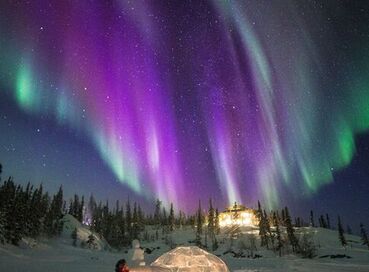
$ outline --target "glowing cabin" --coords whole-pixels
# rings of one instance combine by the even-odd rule
[[[219,223],[221,227],[224,227],[233,225],[237,225],[247,227],[257,227],[258,225],[258,220],[256,216],[256,211],[239,204],[235,203],[234,205],[229,207],[223,212],[219,214]]]

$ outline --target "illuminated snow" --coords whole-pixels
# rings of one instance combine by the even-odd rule
[[[229,270],[225,263],[218,257],[203,250],[195,246],[191,246],[189,247],[178,247],[166,253],[159,257],[156,261],[151,264],[151,266],[158,267],[168,268],[173,272],[186,272],[190,271],[205,272],[229,272]]]

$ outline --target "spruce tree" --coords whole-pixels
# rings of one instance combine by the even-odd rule
[[[132,241],[132,217],[131,210],[130,201],[129,198],[126,204],[126,217],[125,215],[126,222],[127,236],[129,243]]]
[[[67,204],[68,203],[64,200],[63,199],[63,204],[62,213],[64,214],[68,214],[68,210],[66,206]]]
[[[163,207],[162,212],[162,217],[161,219],[162,223],[161,221],[162,229],[162,233],[164,233],[162,234],[167,233],[168,229],[168,221],[167,212],[165,207]]]
[[[299,254],[304,258],[309,258],[311,259],[316,256],[316,248],[314,243],[313,238],[311,235],[304,233],[303,232],[301,239],[300,238]]]
[[[4,182],[4,184],[2,188],[2,194],[0,200],[1,206],[4,210],[3,209],[5,220],[4,233],[5,241],[8,243],[13,243],[17,244],[18,243],[18,239],[14,239],[15,221],[14,219],[15,197],[16,194],[15,185],[11,177],[10,176],[8,180]]]
[[[174,229],[175,225],[175,218],[173,204],[172,202],[170,206],[170,211],[168,220],[169,222],[168,221],[169,225],[169,230],[171,233]]]
[[[267,231],[266,220],[267,220],[264,216],[263,210],[262,210],[260,202],[258,200],[258,204],[257,217],[259,221],[259,225],[258,223],[259,229],[259,234],[262,248],[264,246],[269,247],[268,242]]]
[[[73,203],[74,203],[72,199],[69,200],[69,205],[67,211],[68,209],[68,214],[73,215]]]
[[[134,203],[133,215],[132,219],[133,227],[132,233],[133,231],[133,239],[138,239],[139,235],[139,228],[138,215],[138,211],[137,204],[135,201]]]
[[[31,226],[30,229],[30,236],[34,238],[35,238],[40,235],[40,231],[41,233],[43,219],[46,212],[47,208],[43,202],[43,190],[42,183],[37,189],[33,191],[30,203],[30,210],[29,217]]]
[[[216,240],[215,235],[215,212],[212,204],[212,200],[210,197],[209,204],[208,219],[207,232],[209,236],[209,238],[212,244],[212,249],[213,247],[214,241]]]
[[[282,255],[282,251],[283,245],[281,235],[279,223],[278,217],[277,217],[276,213],[273,213],[273,223],[275,227],[276,235],[276,243],[275,250],[278,251],[280,258]]]
[[[326,225],[328,229],[331,229],[330,219],[328,213],[326,215]]]
[[[14,217],[16,229],[15,230],[18,234],[20,238],[24,237],[24,236],[28,235],[26,227],[30,227],[29,226],[26,213],[27,213],[28,200],[28,196],[26,196],[27,192],[24,190],[22,186],[18,185],[16,191],[15,203],[14,212]],[[27,186],[28,188],[25,190],[29,190],[30,185],[29,182]]]
[[[297,252],[298,250],[298,241],[295,235],[293,226],[292,225],[291,219],[288,208],[286,206],[285,208],[285,220],[287,236],[290,244],[292,246],[292,250],[293,252]]]
[[[54,205],[55,213],[55,233],[56,235],[60,235],[62,231],[63,225],[62,216],[63,218],[63,190],[61,185],[55,197],[55,207]]]
[[[86,215],[86,219],[85,221],[92,227],[94,225],[93,220],[93,216],[96,210],[97,206],[94,196],[91,193],[87,207]]]
[[[80,209],[80,204],[79,197],[76,193],[74,196],[74,199],[70,201],[70,204],[68,213],[72,215],[74,217],[79,221],[80,221],[79,215]]]
[[[327,224],[323,215],[321,215],[319,219],[319,223],[321,228],[327,228]]]
[[[295,220],[295,227],[297,228],[301,227],[301,222],[300,217],[296,217]]]
[[[32,210],[31,209],[31,203],[33,191],[33,186],[29,185],[31,184],[29,182],[26,187],[26,189],[24,193],[23,192],[22,203],[24,216],[23,217],[23,231],[24,235],[28,237],[31,235],[32,229],[32,216],[29,215],[34,211]]]
[[[22,201],[22,190],[23,190],[21,186],[15,186],[13,180],[9,177],[7,186],[10,194],[9,194],[6,206],[5,207],[5,216],[6,220],[5,231],[5,239],[8,243],[12,243],[14,245],[18,245],[19,242],[24,234],[23,231],[23,222],[25,214],[24,213],[24,207]]]
[[[311,227],[315,227],[314,217],[313,210],[311,210],[310,213],[310,225]]]
[[[126,224],[124,216],[124,211],[123,206],[122,206],[119,212],[118,217],[119,234],[118,238],[120,247],[121,246],[124,246],[126,243],[125,235],[126,229]]]
[[[119,239],[120,235],[119,220],[119,212],[120,210],[119,203],[117,200],[116,205],[116,206],[113,212],[110,212],[110,220],[111,224],[110,231],[111,233],[109,239],[110,237],[110,245],[115,248],[118,249],[120,248],[120,244]]]
[[[109,203],[107,200],[106,203],[103,208],[102,210],[101,227],[101,233],[108,241],[110,240],[111,242],[112,226],[112,217],[110,213],[109,207]]]
[[[214,234],[215,223],[214,220],[214,209],[212,203],[212,199],[210,199],[209,202],[208,220],[208,224],[207,225],[209,236],[215,235]]]
[[[215,251],[219,248],[219,245],[216,237],[215,234],[212,242],[212,250]]]
[[[14,207],[15,189],[14,183],[13,183],[11,178],[8,179],[8,180],[3,183],[5,184],[1,187],[0,196],[0,207],[2,208],[2,212],[4,215],[5,220],[4,218],[5,223],[4,228],[4,236],[5,242],[10,242],[11,238],[11,233],[14,226],[11,225],[12,221],[10,221],[12,217],[11,213]]]
[[[205,229],[204,234],[204,243],[203,247],[206,249],[208,249],[208,233],[207,229]]]
[[[3,244],[5,243],[5,225],[6,223],[5,214],[2,209],[2,207],[0,207],[0,243]]]
[[[362,244],[367,246],[369,250],[369,243],[367,234],[366,229],[365,229],[363,224],[361,222],[360,225],[360,229]]]
[[[103,230],[103,211],[102,202],[100,201],[93,215],[93,218],[92,223],[93,221],[92,229],[101,235]]]
[[[201,201],[199,199],[199,203],[197,215],[197,229],[200,235],[203,233],[203,218],[201,205]]]
[[[38,212],[42,213],[42,218],[40,218],[41,222],[40,224],[40,228],[39,232],[41,233],[44,232],[45,234],[46,224],[46,219],[50,205],[50,199],[49,194],[50,193],[46,192],[42,194],[42,196],[40,208]]]
[[[139,231],[143,231],[145,229],[145,225],[148,224],[149,220],[146,220],[145,215],[139,203],[138,205],[138,219]]]
[[[283,226],[285,226],[285,222],[286,218],[285,211],[283,208],[281,214],[281,219],[280,224]]]
[[[62,212],[63,200],[63,192],[62,187],[60,187],[58,192],[53,198],[48,211],[47,212],[45,219],[45,231],[48,236],[53,236],[58,235],[61,233],[63,225],[62,216],[63,216]]]
[[[77,218],[79,222],[83,223],[84,209],[84,196],[82,196],[81,201],[79,204],[78,211],[78,215],[77,213],[78,217]]]
[[[185,220],[183,212],[181,210],[179,211],[178,224],[178,228],[181,229],[182,229],[182,228],[184,224],[184,220]]]
[[[202,245],[201,239],[202,231],[202,227],[203,223],[202,218],[201,201],[199,199],[199,203],[198,210],[196,216],[196,237],[195,242],[197,246],[201,247]]]
[[[271,243],[272,247],[274,247],[274,236],[271,231],[270,222],[270,221],[267,214],[265,210],[264,211],[264,226],[266,234],[267,242],[267,248],[269,248],[269,240]]]
[[[342,246],[346,246],[347,244],[347,243],[346,239],[344,235],[344,231],[342,226],[340,216],[338,216],[338,228],[339,240]]]
[[[96,249],[96,245],[95,240],[96,240],[93,234],[91,233],[88,237],[88,241],[87,239],[86,243],[89,249]]]
[[[219,213],[218,208],[216,208],[215,213],[215,221],[214,226],[215,224],[214,228],[215,226],[215,234],[218,235],[220,234],[220,226]]]
[[[156,225],[158,229],[161,223],[161,206],[162,202],[158,199],[157,198],[155,205],[154,220],[154,225]]]

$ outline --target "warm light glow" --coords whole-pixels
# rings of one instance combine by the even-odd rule
[[[254,210],[245,208],[246,207],[238,205],[234,204],[236,205],[229,208],[224,212],[219,215],[219,223],[221,227],[227,227],[225,226],[235,225],[252,227],[257,226],[257,220],[255,215]]]

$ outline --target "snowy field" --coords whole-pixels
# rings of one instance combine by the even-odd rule
[[[318,248],[317,255],[314,259],[304,259],[291,255],[286,255],[279,257],[271,251],[257,249],[256,253],[263,257],[255,259],[247,258],[235,258],[229,254],[223,254],[229,247],[225,239],[220,241],[220,247],[215,253],[227,264],[230,270],[235,272],[248,271],[311,271],[315,272],[324,271],[369,271],[369,250],[361,245],[359,236],[346,235],[349,245],[346,249],[339,245],[337,231],[317,228],[302,228],[297,231],[311,233]],[[34,243],[28,240],[19,247],[8,245],[0,245],[0,272],[26,271],[33,272],[60,272],[64,271],[77,272],[85,271],[94,272],[113,272],[116,261],[121,258],[125,258],[129,261],[131,252],[114,252],[107,250],[103,250],[104,242],[99,240],[100,250],[90,250],[72,246],[68,228],[60,239],[52,240],[42,239]],[[149,264],[162,254],[171,249],[166,245],[164,239],[160,239],[159,242],[143,243],[142,247],[153,248],[161,247],[150,254],[145,255],[146,264]],[[194,232],[190,229],[176,231],[171,237],[175,243],[185,245],[194,238]],[[89,230],[79,226],[79,237],[82,241],[90,234]],[[330,255],[336,255],[343,254],[352,258],[331,258]],[[320,258],[325,255],[329,257]],[[258,246],[260,241],[256,241]]]

